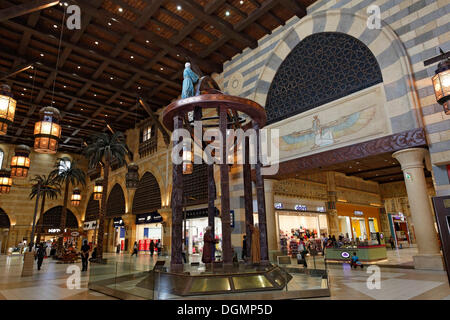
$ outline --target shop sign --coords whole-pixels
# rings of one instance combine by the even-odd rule
[[[113,223],[114,227],[117,227],[124,226],[124,222],[123,222],[122,218],[113,218]]]
[[[341,256],[344,258],[349,258],[350,256],[350,254],[348,252],[344,251],[341,253]]]
[[[317,211],[320,212],[325,212],[325,207],[321,206],[319,207],[317,207]]]
[[[354,213],[355,216],[363,216],[363,212],[361,211],[355,210]]]
[[[283,207],[284,207],[282,203],[276,202],[278,203],[274,203],[275,210],[276,209],[283,209]]]
[[[136,224],[144,224],[157,223],[161,223],[163,220],[162,216],[157,212],[150,212],[152,213],[140,214],[136,215]]]
[[[83,229],[85,230],[89,230],[96,229],[97,225],[97,221],[87,221],[89,222],[84,222]]]
[[[79,236],[79,232],[75,232],[77,231],[71,233],[72,237],[75,237]]]
[[[295,210],[300,211],[307,211],[307,207],[308,206],[304,205],[298,204],[300,205],[295,205]]]
[[[61,229],[57,228],[50,228],[52,229],[48,229],[48,233],[60,233],[61,231]]]
[[[195,209],[186,211],[186,218],[189,219],[197,218],[208,217],[208,208],[203,208],[199,209]],[[219,215],[219,211],[216,207],[215,209],[215,216],[218,217]]]

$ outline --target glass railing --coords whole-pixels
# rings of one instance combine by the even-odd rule
[[[268,266],[254,266],[243,263],[236,263],[232,266],[224,266],[220,264],[207,265],[201,264],[185,264],[181,272],[172,271],[168,261],[161,260],[154,264],[144,265],[132,262],[110,261],[105,264],[91,264],[90,271],[89,288],[121,299],[135,299],[158,300],[191,298],[200,299],[206,295],[212,295],[219,299],[233,295],[233,299],[291,299],[325,297],[330,295],[328,283],[328,275],[323,257],[319,256],[306,256],[307,267],[296,262],[303,262],[288,256],[277,257],[277,261]]]

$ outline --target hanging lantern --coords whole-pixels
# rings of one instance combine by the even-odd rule
[[[187,175],[188,174],[192,174],[193,172],[193,156],[192,151],[188,147],[187,145],[183,145],[183,154],[182,158],[183,162],[183,174]]]
[[[5,84],[0,87],[0,135],[6,135],[8,126],[12,124],[14,120],[16,105],[16,100],[14,100],[11,92],[11,88]]]
[[[138,185],[139,181],[138,166],[134,163],[130,163],[127,168],[128,168],[128,172],[126,174],[126,187],[129,189],[136,189]]]
[[[60,115],[59,111],[55,108],[51,107],[45,107],[40,110],[40,114],[41,120],[35,124],[34,133],[35,137],[34,150],[39,153],[47,153],[52,154],[56,153],[58,146],[58,142],[60,138],[61,134],[61,126],[59,125]]]
[[[437,102],[443,106],[446,115],[450,115],[450,59],[440,62],[436,71],[435,70],[435,75],[432,79],[434,89],[436,97]]]
[[[79,189],[78,188],[74,188],[73,191],[71,198],[71,204],[74,206],[79,206],[79,205],[81,201],[81,194]]]
[[[95,181],[94,190],[94,200],[100,200],[102,199],[103,187],[103,182],[104,182],[103,178],[100,178]]]
[[[0,193],[1,193],[5,194],[10,192],[10,189],[12,185],[11,171],[7,169],[4,169],[0,170]]]
[[[29,147],[25,145],[18,145],[15,150],[15,154],[12,158],[11,163],[11,177],[22,178],[28,177],[27,176],[30,166],[30,160],[29,155],[31,151]]]

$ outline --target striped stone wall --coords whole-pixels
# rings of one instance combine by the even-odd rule
[[[424,127],[427,133],[433,171],[435,187],[438,195],[450,194],[450,182],[446,167],[450,162],[450,117],[444,114],[440,105],[436,103],[431,81],[437,64],[425,67],[423,61],[437,55],[439,46],[445,51],[450,51],[450,23],[448,17],[450,10],[450,3],[446,0],[321,0],[309,7],[307,16],[301,19],[294,17],[284,25],[260,40],[256,49],[247,49],[225,64],[223,74],[225,90],[229,93],[256,100],[264,106],[271,82],[279,66],[295,45],[308,35],[319,32],[343,32],[353,36],[366,44],[376,57],[382,71],[386,98],[386,107],[392,128],[392,134],[418,127]],[[378,30],[367,29],[367,7],[374,4],[380,7],[382,22],[382,29]]]

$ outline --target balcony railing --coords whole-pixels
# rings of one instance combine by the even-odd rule
[[[139,154],[141,158],[152,154],[156,152],[157,150],[157,135],[154,135],[149,139],[145,141],[140,143],[139,148]]]

